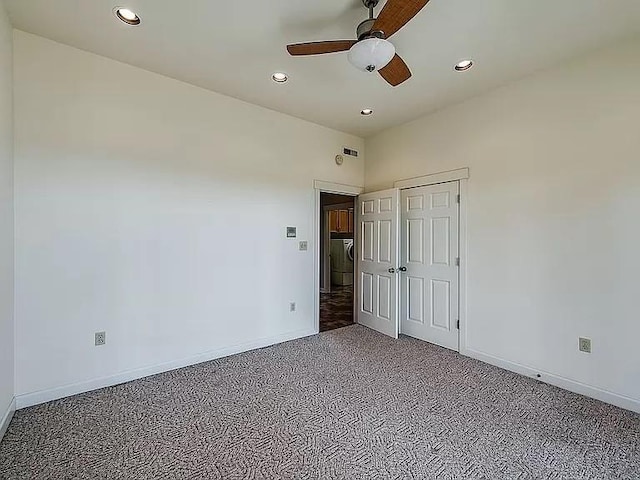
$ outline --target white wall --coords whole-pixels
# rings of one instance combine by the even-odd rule
[[[17,389],[21,406],[113,381],[105,378],[141,368],[129,377],[155,370],[146,367],[165,364],[161,369],[313,332],[313,259],[314,179],[357,185],[364,183],[364,161],[349,158],[341,168],[333,160],[344,144],[363,150],[360,139],[34,36],[15,31],[15,141]],[[286,239],[285,226],[298,226],[298,240],[310,241],[308,252],[297,251],[297,240]],[[107,331],[107,346],[93,347],[94,331]],[[289,301],[297,301],[297,312],[289,313]],[[264,88],[278,88],[266,75]],[[61,387],[57,392],[23,396]]]
[[[14,239],[13,184],[13,92],[12,29],[2,3],[0,1],[0,430],[2,426],[2,421],[13,400],[14,390],[14,273],[13,267]]]
[[[465,339],[471,354],[524,371],[555,375],[550,381],[581,390],[640,410],[640,318],[638,304],[640,293],[640,100],[640,40],[611,47],[563,66],[540,73],[500,89],[367,139],[366,190],[371,191],[391,186],[394,180],[466,167],[472,169],[468,187],[468,313]],[[589,355],[578,351],[578,336],[592,337],[593,353]]]

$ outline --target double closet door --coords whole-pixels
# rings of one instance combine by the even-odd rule
[[[401,190],[395,189],[361,195],[358,201],[359,248],[358,263],[359,276],[357,313],[359,323],[396,338],[401,333],[455,350],[459,349],[458,311],[459,307],[459,181]]]

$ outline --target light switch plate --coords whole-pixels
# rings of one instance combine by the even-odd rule
[[[302,251],[307,251],[308,249],[308,242],[306,241],[300,241],[299,244],[299,250]]]

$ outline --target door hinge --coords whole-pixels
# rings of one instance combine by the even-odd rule
[[[456,257],[455,262],[455,266],[458,266],[459,268],[460,264],[460,257]]]
[[[456,323],[456,327],[459,331],[460,327],[460,322],[458,319]]]
[[[460,201],[460,194],[457,194],[456,197],[456,203],[458,203],[459,205]]]

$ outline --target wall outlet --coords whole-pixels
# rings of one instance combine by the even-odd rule
[[[95,346],[99,346],[107,344],[106,343],[106,332],[102,331],[103,332],[96,332],[95,335]]]
[[[295,302],[291,302],[289,305],[289,308],[290,312],[295,312],[296,310],[296,304]]]
[[[583,337],[579,337],[579,351],[587,353],[591,353],[591,339],[585,338]]]
[[[307,251],[308,249],[308,242],[306,241],[300,241],[299,244],[299,250],[302,251]]]

